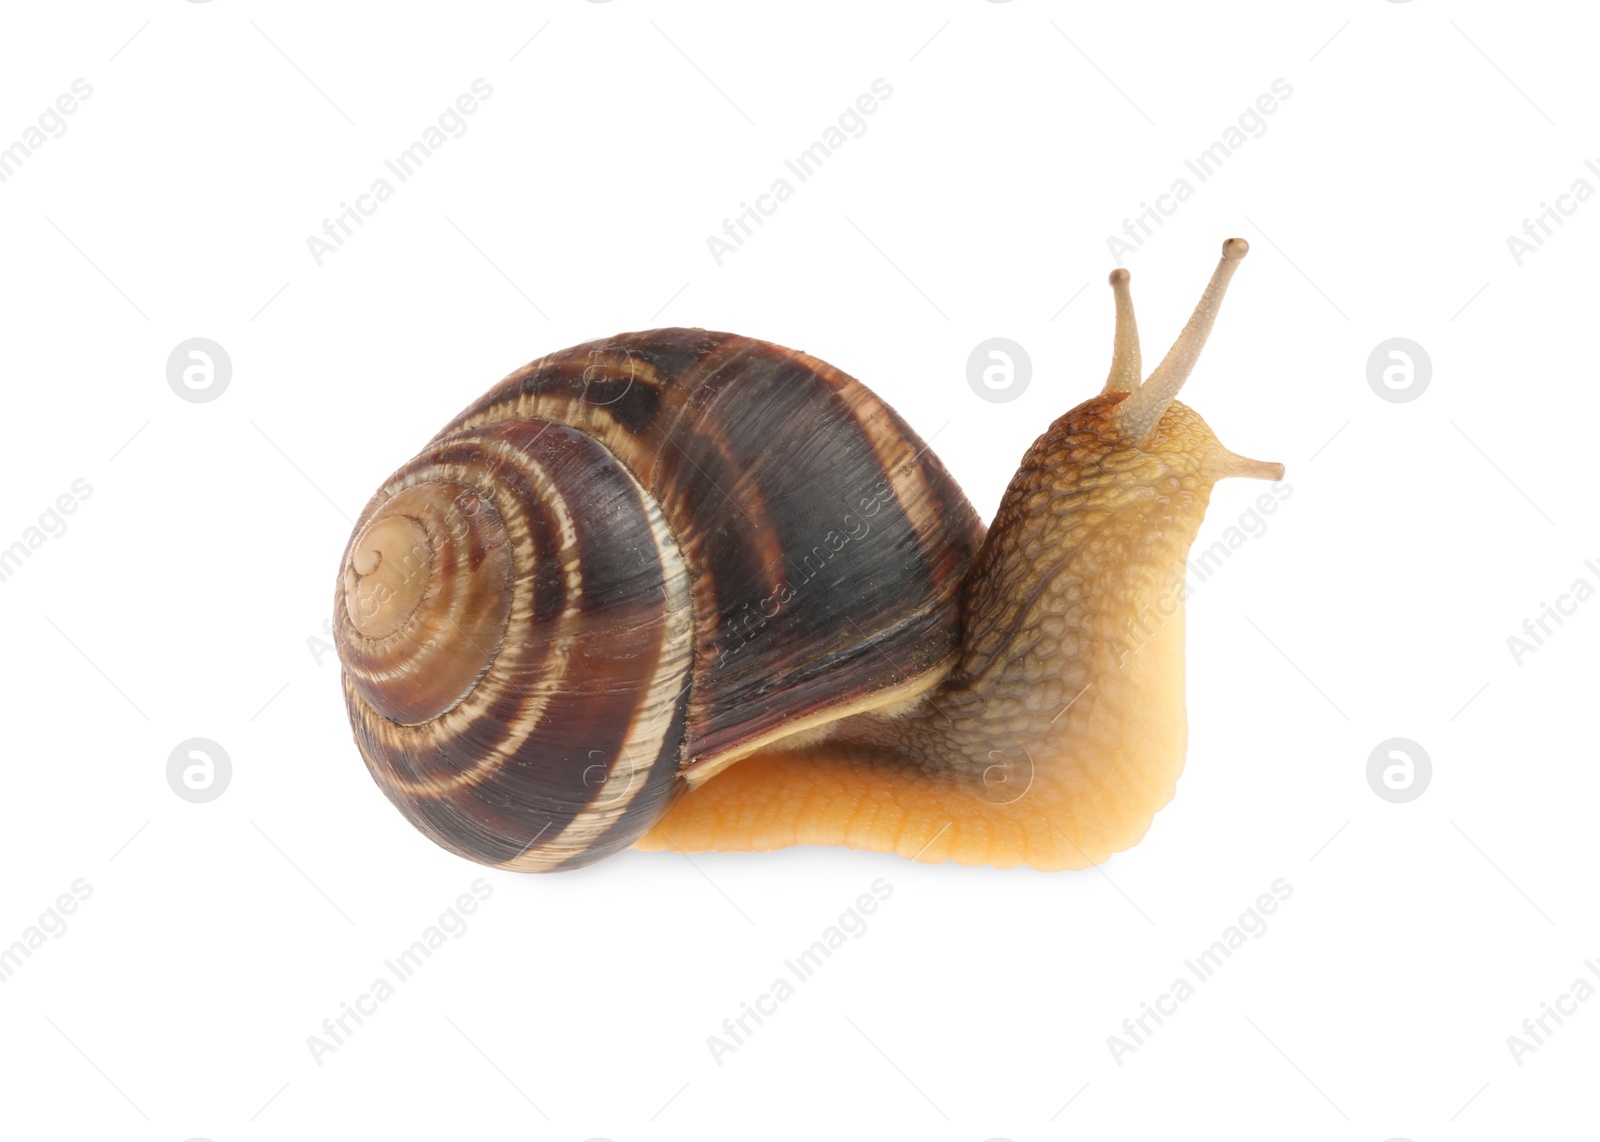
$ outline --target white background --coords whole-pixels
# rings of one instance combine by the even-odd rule
[[[1478,1139],[1576,1135],[1591,1120],[1600,1002],[1588,1001],[1519,1065],[1506,1042],[1600,957],[1592,690],[1600,603],[1587,603],[1519,666],[1505,641],[1600,557],[1591,518],[1597,203],[1588,202],[1518,267],[1505,241],[1598,157],[1590,10],[1441,2],[1082,6],[1059,3],[318,5],[169,2],[10,6],[0,33],[0,147],[19,137],[80,76],[94,93],[0,188],[6,443],[0,547],[17,540],[80,478],[93,492],[1,587],[9,734],[0,827],[0,944],[19,938],[78,877],[93,894],[0,988],[0,1127],[9,1137],[137,1139],[482,1138],[1127,1138]],[[1029,441],[1103,382],[1113,333],[1107,240],[1281,76],[1293,97],[1127,261],[1149,361],[1181,327],[1227,235],[1253,244],[1186,396],[1235,451],[1287,464],[1293,495],[1189,602],[1190,761],[1176,796],[1142,844],[1095,871],[1056,874],[933,866],[834,849],[701,857],[629,852],[580,872],[543,878],[478,870],[415,834],[372,785],[349,738],[333,656],[315,657],[350,522],[378,482],[490,383],[539,354],[615,332],[675,323],[730,330],[808,350],[866,381],[926,436],[987,518]],[[469,924],[320,1066],[306,1042],[481,875],[494,891]],[[881,76],[894,95],[740,250],[716,265],[705,242]],[[305,242],[481,76],[494,95],[339,251],[316,264]],[[894,893],[854,938],[720,1066],[706,1043],[879,877]],[[1294,888],[1269,925],[1120,1064],[1106,1043],[1279,877]],[[986,404],[966,384],[968,352],[996,335],[1027,347],[1034,379],[1021,400]],[[1368,387],[1367,355],[1395,335],[1426,347],[1434,378],[1419,400],[1391,404]],[[187,403],[167,386],[167,354],[191,336],[225,346],[233,379],[215,402]],[[1408,805],[1380,800],[1365,778],[1369,752],[1400,735],[1432,756],[1432,784]],[[192,736],[221,743],[234,771],[218,800],[191,805],[167,786],[168,753]],[[1237,480],[1219,486],[1199,542],[1218,540],[1264,488]]]

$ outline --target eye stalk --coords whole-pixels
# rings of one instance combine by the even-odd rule
[[[1207,340],[1233,274],[1250,249],[1247,240],[1232,237],[1224,242],[1219,262],[1190,319],[1160,364],[1140,384],[1141,356],[1127,269],[1119,268],[1109,275],[1116,303],[1116,325],[1112,366],[1103,393],[1125,392],[1129,394],[1113,411],[1113,419],[1123,438],[1141,447],[1149,445],[1158,425],[1190,375]],[[1248,459],[1224,450],[1224,460],[1216,469],[1218,478],[1233,476],[1277,480],[1284,476],[1283,464]]]
[[[1112,272],[1109,279],[1115,295],[1116,321],[1113,360],[1110,373],[1103,392],[1133,392],[1139,387],[1141,378],[1141,353],[1129,283],[1131,275],[1126,268],[1118,268]]]

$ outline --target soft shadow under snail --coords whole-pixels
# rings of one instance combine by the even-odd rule
[[[1233,455],[1176,395],[1196,362],[1247,243],[1231,238],[1197,308],[1169,353],[1144,382],[1126,270],[1115,270],[1116,350],[1104,390],[1062,416],[1028,449],[987,531],[943,465],[902,419],[861,383],[809,355],[735,335],[682,328],[619,335],[552,354],[511,375],[470,406],[384,484],[363,511],[341,563],[334,623],[355,739],[376,782],[414,825],[446,849],[485,864],[534,872],[579,867],[625,848],[748,851],[811,843],[892,852],[923,861],[1082,869],[1138,842],[1173,793],[1187,750],[1181,581],[1214,482],[1229,475],[1281,480],[1283,466]]]

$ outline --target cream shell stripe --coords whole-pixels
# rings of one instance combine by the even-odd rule
[[[693,660],[688,570],[659,506],[604,447],[580,432],[539,419],[502,422],[441,436],[386,484],[364,511],[351,549],[370,531],[398,532],[396,513],[421,529],[428,582],[413,613],[389,636],[368,641],[352,630],[345,688],[358,743],[378,783],[421,830],[466,857],[511,868],[538,869],[591,861],[625,845],[660,812],[675,789],[684,701]],[[367,697],[411,693],[400,705],[424,718],[398,718]],[[479,665],[470,685],[456,694],[462,659]],[[492,626],[495,591],[509,602],[497,631]],[[347,586],[342,584],[336,615],[346,621]]]

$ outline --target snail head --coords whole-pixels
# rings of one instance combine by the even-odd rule
[[[1152,487],[1156,478],[1187,477],[1208,485],[1228,476],[1280,480],[1285,473],[1282,464],[1249,459],[1225,448],[1197,412],[1175,399],[1195,366],[1214,323],[1230,280],[1249,248],[1245,239],[1231,238],[1223,244],[1221,258],[1193,314],[1160,364],[1141,382],[1141,354],[1129,283],[1129,271],[1120,267],[1109,275],[1117,306],[1114,351],[1110,373],[1101,394],[1066,414],[1079,430],[1097,439],[1103,453],[1100,464],[1140,475],[1140,482]]]

